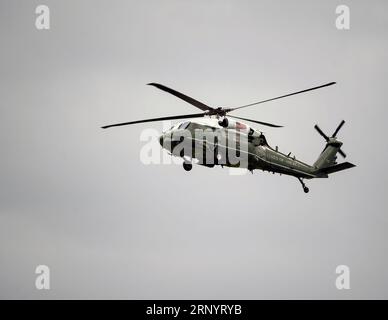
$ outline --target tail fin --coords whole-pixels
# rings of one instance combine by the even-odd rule
[[[342,142],[338,141],[329,141],[326,145],[324,149],[314,164],[314,167],[320,169],[336,165],[337,153],[340,149]]]

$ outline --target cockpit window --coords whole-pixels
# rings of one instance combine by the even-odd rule
[[[180,124],[178,128],[179,129],[185,129],[189,126],[190,122],[185,122],[181,124]]]

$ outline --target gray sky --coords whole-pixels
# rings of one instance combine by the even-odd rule
[[[0,123],[0,298],[112,298],[127,299],[158,298],[249,299],[272,298],[388,298],[387,223],[387,153],[385,130],[388,113],[385,103],[387,68],[386,62],[388,22],[386,15],[388,3],[384,1],[93,1],[44,1],[51,11],[51,30],[39,31],[35,28],[35,7],[44,2],[1,0],[0,5]],[[196,167],[188,174],[178,165],[143,165],[139,159],[141,130],[149,127],[161,130],[161,123],[119,128],[106,131],[99,129],[101,125],[150,117],[197,112],[192,106],[146,85],[150,82],[159,82],[175,88],[211,105],[236,106],[325,83],[337,80],[337,86],[242,110],[237,115],[286,125],[283,129],[262,128],[270,144],[309,163],[315,161],[325,143],[312,127],[316,122],[329,135],[343,118],[348,121],[339,134],[348,157],[358,167],[333,175],[328,179],[308,181],[310,192],[307,196],[296,179],[262,172],[241,176],[230,176],[227,169]],[[35,289],[35,266],[47,264],[51,271],[51,290],[42,292]],[[350,7],[351,27],[347,32],[335,29],[335,7],[343,2]],[[349,265],[351,274],[351,289],[339,291],[335,286],[335,267],[341,264]]]

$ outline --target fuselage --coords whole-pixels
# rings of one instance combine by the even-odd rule
[[[181,122],[175,125],[164,133],[160,138],[160,144],[169,152],[174,155],[190,161],[197,160],[198,164],[210,167],[217,165],[232,167],[245,168],[251,171],[256,170],[260,170],[303,178],[309,179],[319,177],[327,177],[327,175],[318,174],[316,168],[297,159],[293,156],[287,155],[269,146],[265,137],[262,133],[255,130],[245,123],[239,122],[234,123],[228,128],[220,126],[217,119],[211,118],[198,120]]]

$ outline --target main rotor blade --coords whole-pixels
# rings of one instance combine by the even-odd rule
[[[147,84],[169,93],[183,100],[204,111],[206,111],[215,110],[211,107],[207,105],[188,96],[173,89],[167,87],[161,84],[155,83],[149,83]]]
[[[314,127],[323,138],[327,141],[329,141],[329,137],[317,126],[319,125],[315,125]]]
[[[345,121],[343,119],[337,128],[334,132],[332,136],[332,137],[336,137],[337,134],[343,125],[344,125]]]
[[[185,119],[192,118],[202,117],[206,114],[202,113],[197,113],[199,114],[191,114],[183,115],[171,116],[156,118],[140,120],[128,122],[114,124],[101,127],[102,128],[104,129],[112,127],[128,125],[142,123],[158,121],[169,120]]]
[[[278,99],[294,95],[310,91],[325,87],[330,86],[336,84],[336,82],[332,82],[319,86],[311,88],[296,92],[284,95],[269,99],[249,104],[234,108],[231,108],[230,111],[231,111],[247,107],[255,105],[260,104]]]
[[[284,127],[279,125],[278,125],[264,122],[250,119],[234,116],[227,115],[227,117],[238,119],[246,121],[248,121],[263,125],[271,127]]]

